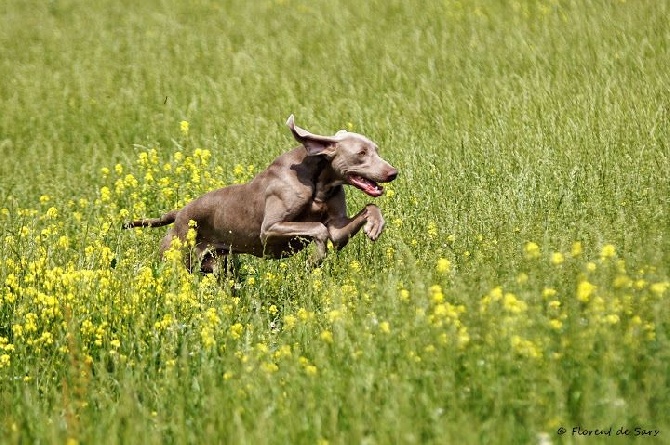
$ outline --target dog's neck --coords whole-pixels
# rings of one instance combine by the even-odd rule
[[[310,164],[310,169],[312,173],[313,192],[312,199],[317,202],[325,202],[336,194],[344,181],[339,176],[332,168],[329,160],[321,156],[309,157],[305,160]]]

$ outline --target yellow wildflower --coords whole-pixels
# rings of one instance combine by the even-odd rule
[[[564,256],[562,253],[558,252],[553,252],[551,258],[551,263],[554,265],[559,265],[563,263],[564,261]]]
[[[578,242],[573,243],[571,250],[571,256],[573,257],[577,257],[581,255],[583,251],[582,244],[580,241],[576,241]]]
[[[651,291],[659,297],[661,297],[666,291],[670,286],[670,282],[666,281],[655,283],[649,287]]]
[[[519,314],[527,310],[527,303],[521,300],[517,299],[515,295],[511,293],[507,293],[504,295],[503,304],[505,310],[513,314]]]
[[[189,122],[185,120],[182,120],[180,123],[180,130],[183,136],[187,136],[189,132]]]
[[[561,320],[557,319],[552,319],[549,321],[549,325],[552,329],[559,330],[562,328],[563,324]]]
[[[284,325],[286,329],[292,329],[296,324],[297,318],[293,315],[285,315],[283,318]]]
[[[545,298],[550,298],[556,295],[557,293],[558,292],[554,289],[549,287],[545,287],[542,292],[542,296]]]
[[[619,316],[616,314],[607,314],[609,315],[605,316],[605,322],[610,325],[613,325],[617,324],[620,320]]]
[[[524,253],[526,258],[529,259],[534,259],[539,257],[540,255],[540,249],[538,245],[534,242],[527,242],[524,247]]]
[[[632,280],[625,274],[619,274],[615,277],[614,282],[614,287],[619,288],[626,287],[630,287],[632,284]]]
[[[498,286],[494,288],[489,292],[489,296],[492,301],[497,301],[501,300],[503,296],[503,292],[502,287]]]
[[[468,332],[467,327],[463,326],[459,328],[457,336],[457,346],[460,350],[464,348],[468,345],[470,341],[470,337]]]
[[[434,221],[430,221],[427,226],[427,233],[430,238],[433,239],[438,235],[438,229],[437,225]]]
[[[241,323],[237,323],[231,326],[230,326],[229,330],[230,334],[233,339],[237,339],[241,338],[243,331],[243,326]]]
[[[437,262],[436,267],[437,272],[441,274],[445,274],[449,272],[451,268],[451,262],[448,260],[444,258],[440,258]]]
[[[578,300],[582,302],[588,302],[596,287],[586,280],[583,280],[578,284],[576,294]]]
[[[600,255],[601,260],[605,261],[606,260],[616,257],[616,249],[613,245],[609,244],[607,244],[602,247]]]
[[[278,371],[279,367],[275,364],[270,362],[266,362],[261,365],[261,367],[266,373],[271,374]]]
[[[443,291],[442,293],[442,288],[438,285],[432,285],[429,290],[431,297],[431,301],[436,304],[438,304],[442,302],[444,298]]]
[[[524,284],[528,282],[529,276],[525,273],[520,273],[517,277],[517,279],[516,280],[518,284]]]
[[[328,330],[325,330],[321,332],[320,336],[321,340],[327,343],[333,343],[333,336],[332,332]]]

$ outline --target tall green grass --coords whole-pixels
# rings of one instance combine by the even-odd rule
[[[646,442],[668,443],[670,319],[668,311],[670,248],[669,5],[661,1],[470,1],[415,2],[199,1],[92,2],[56,1],[9,1],[0,6],[0,284],[0,441],[4,443],[491,443],[580,443],[572,427],[661,430]],[[177,261],[160,262],[156,253],[162,230],[120,231],[125,218],[155,216],[213,188],[246,180],[295,144],[282,122],[293,112],[299,125],[325,135],[344,127],[370,136],[401,174],[378,202],[389,224],[377,244],[360,236],[313,271],[303,255],[278,262],[242,257],[239,278],[186,275]],[[369,201],[362,193],[347,190],[351,213]],[[584,437],[589,443],[615,439]]]

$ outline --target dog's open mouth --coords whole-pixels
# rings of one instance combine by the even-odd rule
[[[351,174],[347,176],[348,183],[358,188],[370,196],[375,197],[382,196],[384,188],[375,182],[363,177],[356,175]]]

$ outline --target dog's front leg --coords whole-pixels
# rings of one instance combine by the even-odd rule
[[[316,261],[321,261],[326,255],[326,245],[328,238],[328,230],[325,225],[319,222],[276,222],[261,230],[261,240],[267,249],[272,249],[272,246],[290,238],[301,237],[310,238],[315,242],[317,250],[317,256]]]
[[[346,246],[350,238],[356,235],[362,228],[368,237],[374,241],[378,238],[383,229],[385,222],[380,210],[375,204],[369,204],[351,219],[343,215],[338,215],[331,218],[327,225],[330,239],[338,250]]]
[[[272,249],[281,249],[289,244],[289,239],[303,237],[311,239],[316,243],[316,262],[320,262],[326,255],[326,246],[329,236],[328,229],[322,222],[314,221],[297,221],[293,220],[302,212],[302,206],[293,203],[288,199],[283,199],[278,196],[269,196],[266,200],[265,210],[259,238],[265,247],[267,253],[276,255],[289,252],[277,252]]]
[[[384,228],[385,222],[380,210],[376,205],[372,204],[367,205],[353,217],[349,218],[347,214],[346,204],[344,191],[341,190],[330,198],[327,204],[327,216],[326,223],[329,233],[329,237],[338,250],[346,246],[350,238],[356,235],[362,228],[368,237],[374,241],[378,238]]]

